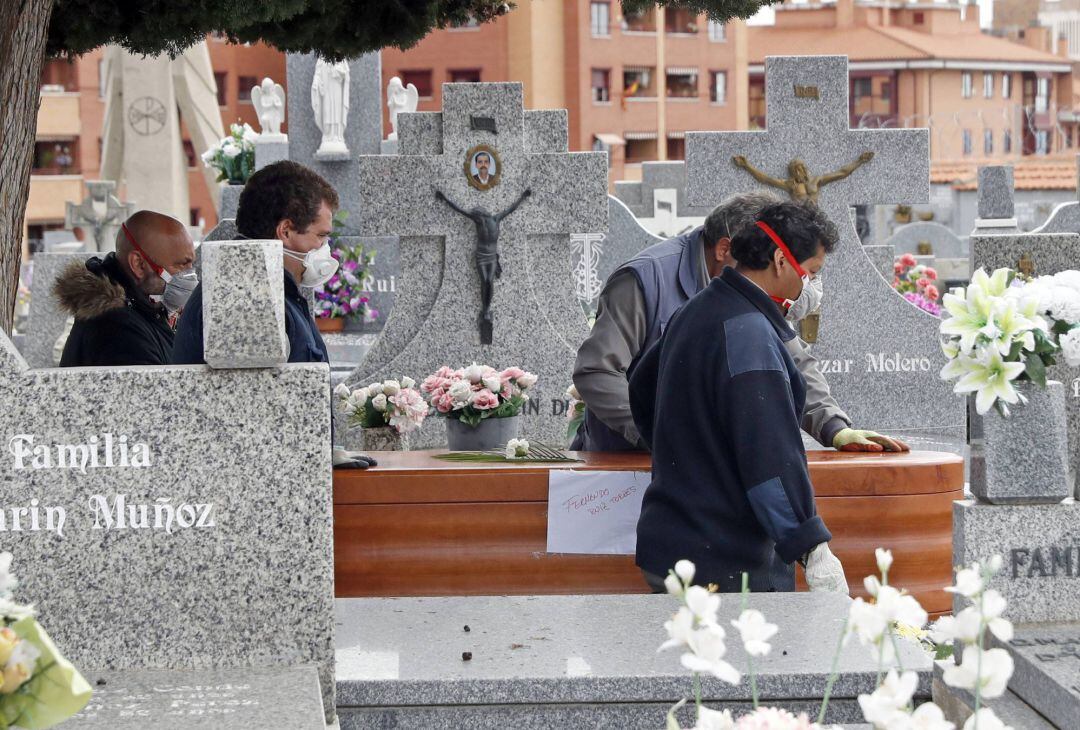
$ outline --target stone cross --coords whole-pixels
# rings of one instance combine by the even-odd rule
[[[110,180],[86,181],[88,196],[79,204],[69,202],[65,204],[65,227],[69,229],[80,227],[91,237],[85,244],[98,252],[108,252],[115,249],[115,239],[121,223],[134,212],[134,203],[121,203],[114,194],[116,183]]]
[[[362,235],[400,235],[401,276],[392,314],[382,335],[348,381],[365,383],[392,374],[422,379],[444,364],[459,368],[475,361],[499,368],[520,366],[540,376],[523,430],[525,436],[560,444],[565,435],[563,393],[569,385],[577,347],[587,334],[586,320],[575,297],[570,232],[607,230],[607,162],[602,152],[568,152],[566,112],[524,111],[522,85],[517,83],[444,84],[444,111],[400,115],[400,155],[372,155],[359,157],[359,198],[343,204],[356,208],[355,222]],[[436,189],[463,208],[483,207],[489,211],[504,211],[528,189],[532,194],[501,224],[499,247],[502,275],[494,293],[492,345],[482,345],[476,316],[481,303],[481,279],[474,259],[478,236],[473,221],[456,213],[436,198]],[[478,144],[496,150],[498,184],[483,190],[471,186],[465,164]]]
[[[689,204],[712,207],[729,195],[766,186],[734,163],[735,156],[745,157],[764,173],[775,178],[788,178],[791,161],[801,160],[812,177],[839,170],[866,153],[874,156],[845,177],[820,187],[818,204],[837,226],[842,239],[823,270],[824,292],[818,338],[813,350],[839,404],[859,427],[879,430],[928,429],[963,437],[965,422],[964,400],[951,393],[951,385],[937,378],[944,361],[938,342],[938,320],[901,298],[875,268],[860,244],[849,207],[857,204],[916,203],[929,199],[928,131],[924,129],[849,129],[848,64],[844,56],[770,57],[766,62],[767,130],[748,132],[693,132],[687,134],[687,169]]]

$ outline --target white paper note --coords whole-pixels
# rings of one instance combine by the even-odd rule
[[[549,478],[549,491],[547,553],[601,554],[634,554],[636,546],[636,528],[644,493],[651,480],[650,472],[618,471],[580,471],[552,469]]]

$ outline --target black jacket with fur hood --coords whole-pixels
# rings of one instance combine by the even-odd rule
[[[74,261],[58,278],[53,287],[53,294],[61,305],[75,320],[60,362],[61,367],[140,365],[164,365],[170,362],[174,335],[164,308],[153,303],[138,289],[121,267],[115,253],[110,253],[103,259],[94,257],[83,263]]]

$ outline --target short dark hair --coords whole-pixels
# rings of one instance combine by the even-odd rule
[[[480,155],[487,157],[490,164],[491,156],[488,152],[482,151],[476,153],[474,160],[478,162]]]
[[[290,220],[300,232],[304,232],[315,220],[321,205],[325,203],[333,210],[338,209],[339,199],[333,187],[321,176],[312,170],[298,163],[286,160],[274,163],[256,172],[250,177],[240,195],[236,219],[237,231],[250,239],[276,239],[276,227],[283,220]]]
[[[786,245],[800,264],[816,255],[820,244],[828,254],[834,249],[839,239],[838,229],[816,205],[808,201],[785,201],[770,206],[761,211],[756,220],[769,225]],[[731,255],[743,266],[752,270],[762,270],[771,263],[777,247],[770,237],[754,221],[755,225],[748,226],[739,231],[732,240]]]

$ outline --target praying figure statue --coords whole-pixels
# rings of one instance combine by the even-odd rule
[[[799,159],[792,160],[788,166],[789,179],[774,178],[751,165],[744,156],[734,156],[733,161],[736,166],[746,170],[761,183],[786,191],[793,200],[809,200],[816,203],[821,187],[849,176],[857,169],[871,160],[875,154],[871,150],[863,153],[853,162],[834,172],[816,177],[811,176],[805,163]]]
[[[345,132],[349,107],[349,94],[350,74],[348,62],[343,61],[332,63],[320,58],[317,62],[311,88],[311,99],[316,125],[322,134],[321,144],[315,154],[317,158],[347,156],[349,151],[345,142]]]
[[[389,111],[389,118],[392,130],[386,139],[395,141],[398,137],[398,114],[404,112],[415,112],[418,104],[418,92],[414,84],[403,85],[401,79],[396,76],[390,79],[387,88],[387,104]]]
[[[493,336],[493,318],[490,310],[494,287],[494,280],[501,277],[502,269],[499,259],[498,244],[500,222],[517,209],[531,194],[531,189],[526,189],[517,200],[501,213],[493,214],[482,207],[475,207],[469,210],[464,209],[448,199],[441,191],[436,189],[435,193],[437,198],[446,202],[454,211],[471,219],[477,227],[477,243],[475,253],[476,268],[480,278],[482,307],[479,319],[479,326],[482,344],[492,344]]]
[[[263,137],[284,137],[281,133],[281,125],[284,119],[285,109],[285,92],[283,86],[268,77],[263,79],[260,85],[252,88],[250,94],[258,119]]]

